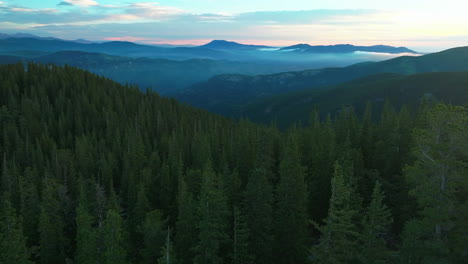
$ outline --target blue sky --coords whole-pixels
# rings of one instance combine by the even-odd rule
[[[381,1],[375,0],[287,0],[180,0],[140,1],[130,0],[122,1],[100,0],[0,0],[0,32],[7,33],[23,32],[69,39],[83,38],[93,40],[125,40],[146,43],[201,44],[214,39],[225,39],[247,43],[283,46],[297,43],[324,44],[332,44],[347,43],[359,45],[387,44],[397,46],[405,46],[422,51],[435,51],[457,46],[468,45],[468,16],[464,13],[468,6],[465,0],[447,0],[443,1],[417,0],[410,1],[406,0]]]

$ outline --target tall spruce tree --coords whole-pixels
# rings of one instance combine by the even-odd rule
[[[392,221],[391,213],[390,211],[383,201],[385,197],[381,189],[381,184],[377,181],[373,190],[371,202],[367,208],[364,218],[363,217],[361,232],[359,241],[360,243],[360,253],[359,257],[362,263],[373,263],[377,264],[382,263],[389,263],[390,258],[393,256],[388,246],[388,241],[390,229]]]
[[[273,196],[271,184],[267,177],[265,169],[254,169],[249,178],[244,195],[245,216],[247,225],[250,230],[250,243],[249,247],[254,257],[254,263],[263,264],[267,264],[272,263],[273,243]]]
[[[280,179],[276,190],[276,194],[275,198],[276,202],[275,222],[276,244],[274,248],[276,262],[281,264],[292,263],[303,263],[306,258],[306,253],[305,244],[307,237],[307,186],[304,179],[304,169],[301,165],[296,136],[292,135],[287,140],[282,160],[280,164]]]
[[[212,168],[211,162],[208,161],[204,168],[203,179],[198,206],[198,218],[199,218],[197,226],[198,232],[198,242],[195,248],[196,255],[194,259],[194,263],[199,264],[216,264],[223,263],[225,258],[226,252],[221,252],[221,250],[228,239],[227,231],[228,225],[228,214],[226,198],[222,190],[223,190],[219,185],[217,176]]]
[[[161,248],[165,245],[166,233],[166,222],[163,218],[162,212],[158,210],[154,210],[147,213],[143,223],[139,228],[143,239],[142,243],[141,254],[141,263],[148,264],[157,262],[161,255]]]
[[[15,211],[10,202],[9,193],[7,192],[1,196],[0,211],[0,263],[5,264],[30,264],[34,263],[30,261],[31,253],[30,249],[27,248],[26,243],[26,238],[23,233],[21,221],[19,221]]]
[[[191,192],[189,191],[184,179],[180,176],[179,181],[178,208],[178,215],[176,225],[175,247],[175,251],[179,261],[182,264],[188,264],[192,262],[194,256],[193,251],[193,247],[198,241],[196,225],[195,225],[197,218],[197,208]]]
[[[121,216],[113,209],[111,209],[107,212],[103,230],[103,251],[102,258],[100,262],[104,264],[128,264],[127,256],[127,252],[125,240],[125,234],[123,228],[123,222]]]
[[[232,259],[231,264],[249,264],[253,263],[253,258],[250,249],[249,240],[250,242],[250,231],[246,223],[245,217],[241,211],[239,207],[234,207],[233,218],[233,246]]]
[[[41,211],[39,217],[40,247],[40,260],[42,264],[57,264],[64,263],[66,258],[65,249],[66,238],[64,236],[64,222],[61,216],[60,208],[60,204],[58,197],[57,184],[50,178],[45,178],[43,181],[42,197],[41,202]]]
[[[351,208],[349,200],[351,196],[351,188],[345,184],[344,173],[340,164],[335,163],[335,170],[334,175],[331,181],[332,194],[331,196],[328,214],[322,226],[315,224],[321,235],[319,242],[311,248],[311,256],[314,263],[329,264],[341,264],[350,263],[356,259],[358,234],[356,225],[353,220],[357,212]]]
[[[93,227],[95,222],[93,216],[89,213],[90,207],[90,203],[88,200],[86,190],[84,187],[83,183],[80,183],[81,186],[80,191],[80,198],[78,207],[76,209],[76,253],[75,259],[76,263],[81,264],[94,264],[98,262],[99,251],[98,250],[98,230]]]
[[[426,112],[426,125],[415,132],[415,146],[413,154],[416,159],[414,163],[406,168],[405,175],[411,187],[410,195],[414,197],[418,205],[418,215],[406,224],[403,234],[402,258],[404,262],[412,261],[412,263],[456,263],[466,258],[466,249],[452,248],[454,241],[458,244],[462,241],[468,242],[466,234],[458,231],[466,230],[466,220],[459,219],[461,215],[455,208],[462,208],[466,200],[467,191],[464,187],[468,186],[467,174],[468,140],[467,134],[468,128],[468,112],[465,108],[441,105],[436,105]]]

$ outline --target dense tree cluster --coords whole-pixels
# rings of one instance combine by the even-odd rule
[[[243,120],[236,122],[162,98],[153,92],[142,92],[136,87],[124,87],[111,81],[71,67],[16,64],[0,67],[1,180],[0,185],[0,263],[90,263],[238,264],[261,263],[462,263],[468,255],[468,170],[468,110],[462,107],[423,104],[415,114],[403,107],[398,111],[387,103],[380,117],[373,116],[370,103],[361,119],[349,108],[344,108],[338,116],[321,120],[317,111],[313,111],[308,126],[297,125],[286,131],[279,131],[273,126],[260,126]]]

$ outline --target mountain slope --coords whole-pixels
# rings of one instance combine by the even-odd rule
[[[61,51],[54,53],[28,59],[27,56],[0,56],[0,64],[6,64],[29,61],[46,64],[50,63],[58,65],[68,65],[77,67],[88,70],[103,76],[110,78],[123,84],[128,83],[132,83],[137,84],[144,89],[149,88],[153,89],[162,94],[170,95],[175,93],[179,90],[198,82],[204,81],[216,75],[226,73],[261,74],[279,72],[297,67],[295,65],[279,64],[281,65],[272,64],[201,59],[192,59],[183,61],[151,58],[133,58],[118,56],[114,56],[101,53],[93,53],[78,51]],[[119,45],[117,42],[111,45]]]
[[[367,102],[371,102],[378,113],[386,100],[398,108],[404,105],[417,106],[423,98],[439,100],[456,105],[465,105],[468,101],[468,71],[463,72],[449,72],[425,73],[406,76],[398,74],[381,74],[373,75],[346,83],[322,89],[309,89],[270,98],[250,104],[244,110],[243,115],[256,121],[269,122],[276,120],[280,126],[286,126],[296,121],[307,121],[312,110],[317,106],[322,114],[334,114],[340,111],[343,106],[352,106],[358,113],[362,114]]]
[[[330,68],[282,73],[270,75],[249,76],[243,75],[228,75],[216,76],[205,82],[194,85],[176,96],[179,99],[195,106],[204,108],[214,112],[231,115],[237,115],[241,109],[240,106],[258,99],[308,88],[316,88],[339,84],[358,78],[374,74],[383,73],[413,74],[425,72],[462,71],[468,70],[468,47],[462,47],[417,57],[409,56],[404,56],[380,62],[361,63],[342,68]]]

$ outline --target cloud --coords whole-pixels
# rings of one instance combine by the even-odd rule
[[[461,40],[448,40],[452,36],[465,36],[468,23],[462,11],[448,15],[442,12],[428,14],[423,11],[417,12],[374,10],[338,10],[268,11],[263,12],[233,13],[222,12],[214,13],[192,13],[176,7],[161,5],[155,2],[123,3],[119,2],[112,5],[102,5],[92,0],[62,0],[56,8],[31,9],[27,7],[0,3],[0,22],[2,29],[15,28],[25,29],[39,35],[51,35],[71,39],[77,36],[94,40],[125,38],[146,43],[170,43],[187,44],[191,41],[197,43],[211,39],[226,39],[248,43],[267,44],[276,46],[282,43],[286,45],[302,42],[314,44],[330,44],[347,43],[363,45],[386,44],[397,46],[408,46],[412,44],[419,46],[437,42],[442,43],[460,43]]]
[[[64,5],[81,6],[85,6],[83,7],[90,6],[95,6],[99,5],[96,1],[90,0],[65,0],[61,2],[60,1],[59,5]]]
[[[139,3],[133,3],[123,8],[125,13],[137,16],[143,19],[155,19],[157,20],[162,19],[166,19],[182,15],[187,14],[187,12],[181,9],[175,7],[161,6],[157,3],[153,2],[143,2]]]
[[[63,1],[58,4],[56,5],[61,6],[72,6],[74,5],[68,2]]]

